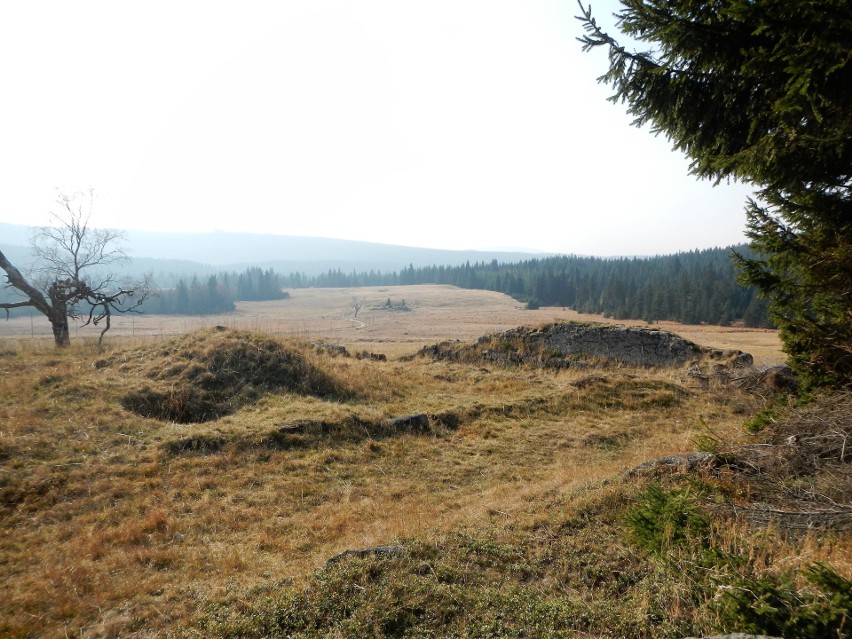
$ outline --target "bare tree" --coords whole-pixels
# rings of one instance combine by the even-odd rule
[[[112,313],[137,312],[151,290],[149,277],[133,285],[120,284],[109,268],[129,259],[120,244],[125,239],[120,232],[89,227],[93,196],[92,191],[71,196],[61,194],[57,201],[62,209],[60,214],[52,213],[54,225],[40,228],[33,237],[32,248],[36,262],[28,279],[0,252],[0,266],[6,273],[7,287],[16,289],[24,297],[20,301],[0,303],[0,308],[5,309],[8,317],[10,308],[33,307],[46,316],[51,323],[56,346],[62,347],[70,344],[69,319],[85,319],[83,325],[104,325],[99,337],[99,345],[110,326]]]

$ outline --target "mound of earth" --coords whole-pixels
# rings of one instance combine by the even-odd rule
[[[497,334],[482,337],[474,344],[445,342],[424,348],[417,354],[442,360],[513,365],[523,364],[551,368],[562,368],[595,364],[605,365],[617,363],[635,366],[677,367],[700,361],[711,360],[749,367],[753,361],[751,355],[738,351],[723,351],[703,348],[668,331],[600,324],[557,323],[539,328],[523,327]]]
[[[124,407],[142,416],[184,423],[209,421],[233,412],[266,392],[285,391],[321,397],[346,395],[343,387],[298,351],[272,338],[249,332],[216,327],[191,333],[166,342],[112,357],[99,363],[100,367],[116,368],[123,374],[135,375],[145,380],[141,387],[131,391],[121,399]]]

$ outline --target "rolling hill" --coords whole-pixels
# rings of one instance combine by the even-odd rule
[[[512,262],[543,256],[532,252],[445,250],[323,238],[225,232],[181,233],[126,231],[128,253],[133,257],[133,270],[201,273],[222,270],[240,270],[249,266],[272,268],[281,273],[296,271],[312,275],[338,269],[342,271],[397,271],[412,265],[416,267],[436,265],[452,266],[494,260]],[[31,227],[0,223],[0,247],[12,260],[12,255],[21,255],[29,241]]]

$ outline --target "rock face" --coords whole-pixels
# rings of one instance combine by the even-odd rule
[[[679,366],[702,357],[702,349],[695,344],[669,332],[642,328],[630,328],[615,326],[599,326],[569,323],[555,325],[544,331],[530,334],[527,339],[533,343],[537,342],[551,351],[557,351],[564,355],[579,355],[615,361],[630,365],[641,366]]]
[[[536,329],[524,327],[498,334],[481,337],[474,345],[443,343],[421,349],[420,354],[438,359],[511,365],[523,364],[551,368],[577,367],[598,364],[623,364],[631,366],[664,367],[677,367],[707,359],[735,366],[751,366],[753,357],[739,351],[722,351],[703,348],[670,332],[659,330],[598,324],[560,323]]]

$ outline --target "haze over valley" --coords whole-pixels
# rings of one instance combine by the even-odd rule
[[[489,262],[494,259],[503,262],[513,262],[545,255],[541,253],[517,251],[499,251],[449,250],[313,237],[297,237],[267,234],[241,233],[223,231],[191,233],[124,231],[125,243],[134,271],[192,272],[207,273],[223,268],[240,269],[249,266],[272,268],[284,274],[294,271],[314,275],[333,269],[348,271],[397,271],[412,265],[417,267],[437,265],[454,266],[470,262]],[[32,228],[24,225],[0,223],[0,247],[10,256],[26,259]]]

